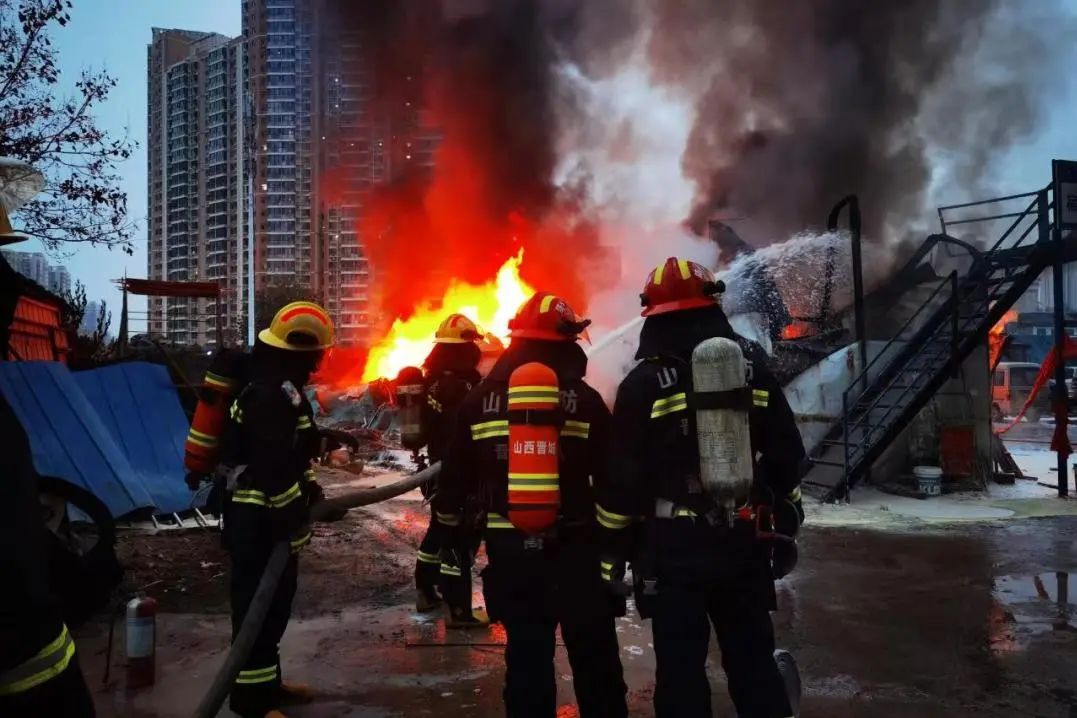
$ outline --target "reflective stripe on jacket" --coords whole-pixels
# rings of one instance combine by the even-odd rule
[[[63,625],[59,636],[47,645],[30,659],[0,675],[0,696],[10,695],[27,691],[53,678],[66,670],[75,653],[75,644],[66,626]]]

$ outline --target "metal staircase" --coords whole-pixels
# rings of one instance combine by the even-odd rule
[[[940,243],[956,243],[974,251],[972,263],[963,276],[956,270],[942,278],[900,330],[860,372],[843,394],[843,419],[818,446],[805,482],[826,489],[825,500],[841,500],[948,379],[956,375],[963,361],[986,340],[987,333],[1017,301],[1044,269],[1062,255],[1062,262],[1077,258],[1077,252],[1070,241],[1055,240],[1051,230],[1049,188],[1038,192],[946,208],[955,209],[1032,197],[1032,201],[1023,211],[970,220],[959,220],[949,225],[987,220],[1014,219],[991,249],[983,253],[945,234],[947,223],[943,220],[944,234],[930,236],[903,271],[914,268]]]

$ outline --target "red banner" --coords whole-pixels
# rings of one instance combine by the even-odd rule
[[[115,281],[130,293],[138,295],[172,297],[199,298],[217,298],[221,292],[218,282],[184,282],[126,278]]]
[[[1011,423],[997,432],[1000,436],[1005,433],[1018,423],[1032,404],[1039,392],[1056,372],[1058,351],[1057,345],[1050,350],[1042,363],[1037,377],[1024,405]],[[1052,407],[1055,417],[1055,428],[1051,444],[1051,450],[1068,456],[1073,453],[1068,437],[1068,416],[1066,408],[1066,402],[1052,397]],[[1077,344],[1067,336],[1063,336],[1062,344],[1063,361],[1077,359]]]

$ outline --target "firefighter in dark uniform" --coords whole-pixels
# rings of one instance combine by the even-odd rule
[[[576,341],[589,322],[579,319],[563,299],[540,292],[524,303],[510,324],[512,342],[485,380],[466,397],[458,415],[455,435],[445,461],[436,506],[439,518],[465,521],[468,513],[485,512],[488,565],[482,575],[485,602],[492,620],[503,623],[507,636],[504,698],[507,716],[553,718],[556,710],[556,686],[554,668],[555,632],[558,624],[568,652],[580,714],[583,718],[627,716],[625,692],[614,616],[623,615],[624,604],[611,599],[600,580],[593,488],[605,483],[610,414],[597,392],[585,383],[586,356]],[[515,369],[535,361],[554,370],[560,392],[559,446],[552,448],[559,474],[560,505],[551,509],[551,528],[540,535],[527,535],[511,523],[508,499],[509,380]]]
[[[310,302],[292,302],[278,311],[269,328],[261,331],[253,351],[250,381],[233,403],[223,442],[222,464],[232,467],[224,524],[224,543],[231,556],[231,594],[233,638],[238,633],[274,546],[283,539],[290,542],[293,555],[279,585],[258,638],[233,687],[229,706],[242,717],[282,716],[278,708],[290,703],[307,702],[313,697],[308,686],[282,683],[278,645],[288,623],[297,584],[297,554],[311,539],[309,507],[324,498],[310,463],[319,452],[322,439],[313,421],[313,411],[302,390],[334,339],[333,323],[323,308]]]
[[[426,440],[430,462],[443,461],[456,412],[463,400],[482,378],[477,368],[481,360],[481,351],[476,343],[482,338],[477,325],[463,314],[452,314],[442,322],[435,334],[435,346],[423,363],[425,399],[422,409],[422,435]],[[437,591],[439,585],[449,609],[448,627],[481,627],[490,623],[484,612],[472,609],[470,564],[465,556],[455,556],[446,539],[454,531],[460,530],[460,526],[450,527],[435,519],[432,509],[431,520],[418,551],[415,573],[417,592],[417,611],[424,612],[432,610],[442,603]],[[424,495],[433,496],[438,489],[436,484],[423,486]],[[469,556],[476,546],[472,546],[465,551]],[[446,561],[442,561],[443,550]]]
[[[603,578],[616,587],[625,574],[625,558],[632,558],[638,611],[651,620],[657,664],[655,708],[659,718],[694,718],[711,716],[710,689],[705,671],[711,627],[716,634],[731,696],[740,718],[787,718],[800,696],[789,694],[775,658],[775,640],[770,614],[776,607],[774,579],[788,572],[797,559],[793,539],[802,521],[798,468],[805,454],[794,416],[759,347],[735,334],[716,299],[722,287],[704,266],[671,257],[649,275],[642,297],[645,318],[636,359],[642,360],[620,384],[613,413],[613,430],[620,448],[611,454],[610,480],[598,497],[598,519],[603,528]],[[692,351],[700,342],[713,337],[734,339],[742,346],[749,390],[742,395],[748,407],[753,474],[751,500],[731,516],[722,516],[701,479],[692,383]]]
[[[76,718],[92,718],[95,714],[93,702],[80,669],[74,641],[61,615],[61,609],[49,589],[46,535],[38,496],[37,475],[31,462],[31,450],[25,432],[7,402],[0,396],[0,433],[4,438],[0,461],[5,468],[4,478],[0,483],[0,545],[5,547],[0,563],[0,579],[5,584],[0,596],[0,716],[15,718],[36,718],[40,716],[62,716]]]

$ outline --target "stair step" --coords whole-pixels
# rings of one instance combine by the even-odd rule
[[[846,464],[839,462],[835,462],[821,459],[817,458],[809,458],[810,462],[817,465],[829,466],[844,469]]]

